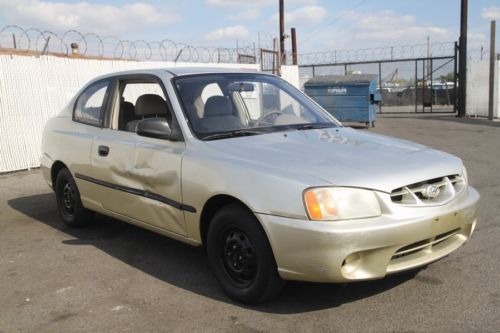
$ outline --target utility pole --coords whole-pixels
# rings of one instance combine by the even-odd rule
[[[458,113],[458,117],[464,117],[466,113],[466,88],[467,82],[466,78],[467,64],[467,38],[468,0],[461,0],[461,19],[460,26],[459,49],[459,81],[458,98],[459,104]]]
[[[295,28],[291,28],[291,32],[292,50],[292,61],[293,65],[297,65],[298,64],[297,57],[297,51],[296,34],[296,30]]]
[[[282,64],[286,64],[285,43],[285,35],[284,8],[284,0],[279,0],[279,14],[280,34],[279,38],[280,42],[280,51],[281,61],[280,65]]]

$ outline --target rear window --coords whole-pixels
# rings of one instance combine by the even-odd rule
[[[110,82],[108,81],[100,81],[93,84],[83,91],[77,99],[75,106],[73,119],[78,122],[84,123],[89,125],[98,126],[102,126],[104,117],[104,108],[109,88]]]

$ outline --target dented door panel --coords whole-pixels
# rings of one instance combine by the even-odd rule
[[[161,228],[182,235],[186,235],[184,217],[182,209],[181,176],[181,160],[185,147],[184,143],[140,137],[134,133],[113,130],[103,129],[101,134],[94,141],[92,147],[92,179],[87,179],[88,184],[93,182],[94,193],[92,197],[105,209]],[[98,153],[101,146],[109,149],[107,156],[102,156]]]
[[[92,172],[92,179],[87,179],[86,183],[91,183],[94,190],[92,198],[101,206],[105,209],[122,214],[126,208],[137,207],[137,198],[133,195],[124,191],[117,190],[115,186],[127,186],[131,188],[137,188],[141,186],[138,181],[132,177],[135,164],[135,148],[137,136],[135,133],[126,132],[107,129],[102,129],[101,134],[94,139],[91,150]],[[107,147],[109,151],[106,157],[99,154],[99,147]]]
[[[185,143],[142,137],[138,137],[136,148],[136,160],[133,178],[142,184],[142,190],[145,191],[145,196],[140,196],[138,205],[142,207],[140,211],[140,219],[143,221],[178,234],[186,235],[186,230],[184,218],[182,193],[181,188],[181,169],[182,159],[185,149]],[[129,212],[133,214],[137,212]]]

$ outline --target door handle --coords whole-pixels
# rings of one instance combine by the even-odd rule
[[[98,155],[101,156],[105,157],[106,156],[109,154],[109,147],[107,146],[99,145],[98,148]]]

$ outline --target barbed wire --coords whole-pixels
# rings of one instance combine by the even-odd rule
[[[277,49],[278,47],[277,42],[279,41],[277,36],[275,36],[268,32],[259,32],[258,35],[258,47],[263,49],[272,50],[276,48]]]
[[[69,30],[59,34],[46,30],[42,30],[35,28],[24,28],[17,25],[9,25],[0,29],[0,51],[31,52],[38,54],[59,54],[66,55],[77,54],[89,57],[134,60],[216,63],[257,63],[259,59],[255,43],[247,41],[239,41],[236,48],[204,46],[196,46],[174,41],[170,39],[164,39],[160,41],[133,40],[121,39],[115,36],[103,36],[93,33],[84,33],[77,30]],[[438,42],[429,45],[425,44],[399,45],[360,49],[322,51],[303,53],[298,53],[298,64],[303,66],[307,65],[330,64],[371,61],[406,60],[417,58],[434,57],[452,57],[455,53],[455,42]],[[259,48],[271,50],[278,49],[278,38],[267,32],[259,32],[257,44]],[[482,47],[469,50],[468,57],[475,61],[489,58],[488,51]],[[292,51],[286,51],[286,63],[291,65],[292,57]]]
[[[439,42],[428,45],[427,44],[399,45],[374,48],[344,50],[338,50],[318,52],[298,53],[298,59],[299,65],[333,64],[354,62],[375,61],[410,60],[410,59],[432,57],[453,57],[455,54],[455,42]],[[467,54],[468,59],[475,61],[481,61],[489,58],[489,51],[482,46],[475,48],[469,49]],[[287,63],[290,63],[292,56],[292,52],[287,52]]]
[[[35,28],[25,28],[15,25],[9,25],[0,29],[0,49],[14,50],[18,52],[33,52],[43,54],[61,54],[66,55],[75,54],[100,58],[107,58],[133,60],[148,60],[184,62],[225,63],[256,62],[256,52],[255,45],[247,44],[235,48],[202,46],[196,46],[174,41],[170,39],[166,39],[159,41],[133,40],[121,39],[115,36],[103,36],[93,33],[83,33],[77,30],[69,30],[61,34]]]
[[[446,56],[453,56],[455,51],[455,42],[442,42],[429,45],[425,44],[401,45],[389,46],[374,48],[356,49],[348,50],[340,50],[313,52],[307,53],[299,53],[298,56],[299,65],[329,64],[353,62],[372,61],[403,60],[431,56],[431,57]],[[291,53],[287,57],[287,59],[291,58]]]
[[[475,62],[486,60],[489,60],[490,56],[490,52],[489,49],[485,49],[484,47],[481,47],[477,48],[469,49],[467,53],[468,57],[468,60]]]

